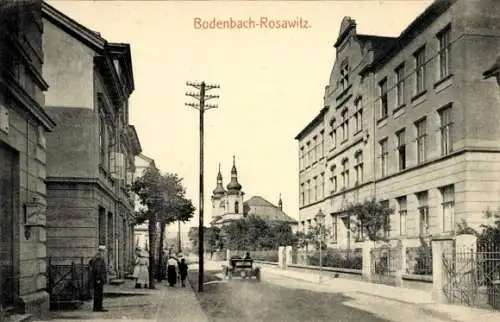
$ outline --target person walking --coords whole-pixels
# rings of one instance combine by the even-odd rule
[[[143,288],[141,287],[147,288],[149,284],[149,271],[148,269],[149,265],[149,261],[147,252],[143,251],[139,251],[137,254],[136,262],[135,263],[136,265],[134,269],[134,276],[136,280],[135,288]]]
[[[106,247],[101,245],[98,250],[95,256],[91,259],[89,263],[90,273],[90,281],[93,288],[93,312],[108,312],[103,307],[103,287],[107,279],[107,275],[106,264],[104,258]]]
[[[182,287],[185,287],[185,281],[187,277],[188,270],[188,266],[184,258],[182,258],[178,266],[179,266],[179,273]]]
[[[168,284],[172,287],[174,287],[177,281],[177,272],[176,268],[178,264],[177,260],[171,255],[167,262],[167,278]]]

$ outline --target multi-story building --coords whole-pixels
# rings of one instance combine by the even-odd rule
[[[464,220],[475,229],[484,221],[483,214],[487,208],[497,208],[500,204],[498,168],[500,164],[500,112],[498,91],[495,84],[483,80],[482,73],[489,68],[500,49],[500,8],[494,0],[440,0],[434,2],[397,37],[393,38],[357,34],[355,21],[347,16],[342,22],[339,36],[335,44],[336,58],[324,98],[324,108],[296,137],[299,143],[300,225],[303,230],[314,223],[314,217],[319,210],[329,213],[326,223],[332,228],[332,243],[340,247],[349,247],[363,239],[362,232],[354,234],[350,228],[352,220],[345,217],[343,211],[348,203],[374,197],[395,209],[385,230],[390,239],[403,239],[418,245],[420,237],[454,233],[458,224]]]
[[[135,247],[142,249],[149,249],[149,242],[148,221],[134,226],[134,233]],[[141,177],[146,169],[150,166],[155,166],[154,160],[148,157],[141,153],[135,157],[135,178]],[[138,195],[134,194],[135,202],[135,212],[137,213],[146,208],[141,203]]]
[[[134,246],[134,197],[130,189],[135,170],[134,157],[142,151],[134,126],[129,124],[129,97],[134,89],[134,82],[129,44],[110,43],[97,33],[86,28],[44,2],[43,7],[44,33],[43,46],[45,57],[43,73],[50,86],[46,96],[46,111],[59,123],[54,132],[47,136],[47,193],[48,197],[47,250],[53,263],[83,258],[86,263],[94,255],[99,245],[107,246],[107,259],[111,277],[115,272],[121,277],[126,270],[130,269]]]
[[[44,182],[46,171],[46,133],[51,131],[56,124],[44,110],[44,91],[49,87],[42,74],[42,66],[44,59],[42,48],[42,35],[41,0],[23,1],[5,0],[0,3],[0,102],[0,309],[14,312],[25,311],[29,313],[49,309],[49,296],[46,290],[47,282],[45,217],[46,213],[46,187]]]

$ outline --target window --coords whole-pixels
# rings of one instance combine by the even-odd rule
[[[415,123],[415,125],[417,129],[417,136],[416,140],[417,146],[417,164],[425,163],[426,159],[427,149],[426,145],[427,127],[427,123],[425,118]]]
[[[342,122],[340,126],[342,134],[342,142],[348,139],[349,128],[348,125],[348,111],[349,110],[345,109],[342,114]]]
[[[331,238],[333,243],[336,243],[337,241],[337,234],[338,228],[337,230],[338,224],[338,219],[336,215],[332,215],[332,238]]]
[[[319,198],[322,199],[325,197],[325,174],[323,173],[322,172],[320,176],[319,193]]]
[[[306,147],[307,151],[306,154],[307,152],[306,159],[306,167],[310,165],[312,163],[311,154],[311,143],[309,142],[307,142]]]
[[[406,155],[405,134],[405,130],[403,129],[396,133],[397,141],[398,161],[398,167],[399,171],[405,170],[406,168]]]
[[[336,144],[336,134],[335,123],[335,119],[332,119],[330,122],[330,129],[331,129],[329,134],[330,138],[331,146],[332,144],[332,149],[335,148]]]
[[[386,139],[382,139],[379,144],[380,146],[381,174],[382,177],[386,176],[388,172],[388,140]]]
[[[441,124],[440,128],[441,138],[441,154],[446,155],[452,152],[452,128],[451,107],[448,107],[440,111],[440,118]]]
[[[429,222],[429,218],[428,197],[428,193],[429,192],[425,191],[423,192],[417,193],[419,218],[419,235],[422,236],[426,236],[430,233],[429,228],[430,227]]]
[[[311,156],[312,160],[311,161],[312,163],[316,162],[317,158],[317,139],[316,135],[313,139],[311,149]]]
[[[320,158],[324,157],[324,131],[323,129],[320,133],[319,140],[319,156]]]
[[[113,151],[113,147],[114,139],[113,141],[114,134],[111,127],[108,127],[107,129],[108,137],[107,144],[108,142],[107,151],[107,169],[111,169],[111,151]]]
[[[337,184],[336,167],[334,166],[333,165],[330,169],[331,174],[330,179],[331,194],[334,194],[337,190]]]
[[[361,184],[363,181],[363,155],[362,151],[358,151],[355,155],[355,166],[354,166],[356,178],[356,184]]]
[[[307,202],[308,205],[311,201],[311,191],[310,180],[308,180],[307,183],[306,188],[307,186],[306,190]]]
[[[344,160],[342,163],[342,167],[343,167],[341,175],[342,177],[343,185],[343,189],[344,189],[348,188],[349,184],[349,166],[348,159],[344,159]]]
[[[415,76],[416,78],[415,82],[416,86],[415,90],[417,95],[425,91],[426,87],[425,76],[425,46],[424,46],[415,53],[414,56],[415,60],[416,68]]]
[[[390,236],[390,217],[389,215],[384,218],[383,231],[384,237],[387,238]],[[390,204],[389,205],[389,200],[383,200],[385,201],[380,201],[380,204],[385,208],[389,208]]]
[[[234,205],[235,209],[235,213],[238,214],[239,212],[239,202],[237,201],[236,200]]]
[[[106,151],[105,132],[105,123],[104,118],[102,115],[99,120],[100,120],[99,129],[99,139],[100,159],[100,165],[104,166],[106,158]]]
[[[396,108],[403,106],[405,103],[405,94],[404,71],[405,67],[404,63],[400,65],[395,69],[396,79],[396,90],[397,104]]]
[[[341,65],[340,74],[340,86],[342,91],[346,90],[349,84],[349,67],[347,59],[346,61],[345,59]]]
[[[299,153],[299,169],[302,170],[304,169],[304,147],[301,147]]]
[[[305,195],[304,186],[305,186],[303,182],[300,186],[300,205],[303,206],[305,205]]]
[[[443,232],[452,232],[454,229],[454,205],[455,199],[454,186],[450,185],[440,189],[441,191],[443,203],[442,201],[442,212],[443,228]]]
[[[355,129],[356,133],[360,132],[363,128],[363,110],[361,104],[361,98],[359,98],[356,102],[356,111],[354,115],[355,121]]]
[[[379,83],[380,97],[380,119],[386,118],[388,115],[388,103],[387,82],[387,78],[385,78]]]
[[[400,222],[400,235],[402,235],[402,236],[407,234],[407,200],[406,196],[397,199],[399,212]]]
[[[314,198],[313,201],[317,201],[318,199],[318,178],[317,176],[313,178],[314,185],[313,194]]]
[[[450,57],[450,37],[451,31],[450,27],[446,27],[445,29],[440,32],[437,36],[439,43],[439,72],[440,80],[450,75],[451,64]]]

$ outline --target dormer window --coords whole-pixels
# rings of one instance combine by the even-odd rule
[[[342,62],[340,70],[340,86],[342,90],[343,91],[347,89],[349,82],[349,67],[347,59]]]

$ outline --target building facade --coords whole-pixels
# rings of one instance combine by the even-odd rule
[[[44,59],[42,48],[43,26],[41,16],[41,0],[23,1],[1,1],[0,6],[0,73],[0,294],[0,309],[8,311],[34,313],[49,308],[49,296],[46,290],[47,281],[46,250],[46,187],[44,182],[46,174],[46,134],[54,129],[55,123],[44,109],[44,92],[49,87],[42,74],[42,66]]]
[[[131,188],[135,167],[134,157],[142,151],[134,126],[129,124],[129,97],[134,89],[134,83],[130,48],[128,44],[110,43],[97,33],[86,28],[44,2],[43,7],[44,34],[43,46],[45,57],[43,73],[50,85],[46,95],[46,111],[58,122],[58,126],[47,138],[47,184],[48,206],[47,233],[47,252],[52,262],[68,262],[82,257],[86,263],[95,253],[99,245],[106,245],[109,276],[122,276],[131,269],[134,245],[134,198]]]
[[[475,229],[485,222],[484,213],[488,208],[495,209],[500,205],[500,179],[498,171],[500,164],[499,96],[494,83],[483,80],[482,73],[491,66],[491,58],[496,56],[500,48],[500,7],[492,0],[467,1],[463,0],[440,0],[434,2],[397,37],[393,38],[357,34],[355,21],[347,16],[342,22],[338,39],[335,44],[336,58],[324,98],[324,106],[318,114],[296,137],[299,143],[300,227],[305,230],[314,223],[314,217],[319,210],[329,214],[326,221],[333,231],[331,245],[337,247],[353,247],[364,238],[362,233],[352,234],[352,218],[346,218],[343,211],[349,203],[374,197],[395,210],[385,230],[386,236],[393,240],[407,240],[409,244],[419,245],[421,238],[439,235],[453,235],[462,220]]]
[[[144,221],[146,222],[140,224],[134,225],[134,233],[135,247],[142,249],[149,249],[149,242],[148,221]],[[141,153],[135,157],[135,178],[141,177],[146,169],[150,166],[155,166],[154,160],[148,157]],[[139,195],[134,194],[135,202],[135,212],[139,212],[144,209],[145,206],[142,205],[138,196]]]

